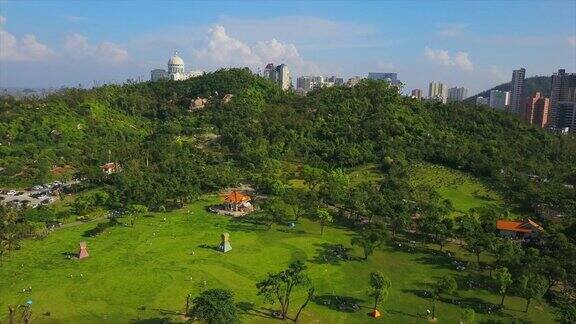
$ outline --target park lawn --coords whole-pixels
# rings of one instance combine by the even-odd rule
[[[434,188],[443,198],[451,201],[454,208],[453,217],[467,212],[472,208],[489,206],[509,210],[513,208],[506,205],[502,196],[484,184],[478,179],[461,171],[451,169],[438,165],[423,163],[413,165],[410,169],[410,184],[416,188],[419,186],[426,186]],[[511,211],[510,215],[515,218],[519,218],[519,215]]]
[[[142,320],[179,319],[185,304],[186,293],[196,295],[204,289],[220,287],[232,290],[238,303],[245,309],[252,308],[242,314],[243,323],[270,323],[278,321],[268,317],[269,309],[277,309],[277,305],[265,304],[256,293],[255,283],[265,277],[267,272],[279,271],[295,260],[305,261],[316,288],[317,297],[302,314],[302,323],[365,323],[375,321],[398,323],[428,322],[416,316],[431,308],[430,300],[420,297],[421,292],[429,289],[428,284],[444,274],[450,274],[460,277],[464,273],[455,271],[444,253],[437,253],[434,246],[409,252],[400,247],[386,247],[376,253],[367,261],[356,260],[344,261],[329,254],[329,248],[339,243],[349,248],[353,232],[341,226],[326,227],[324,235],[319,235],[319,224],[303,219],[292,229],[276,225],[270,230],[253,224],[206,212],[206,206],[218,201],[217,196],[209,196],[174,212],[152,214],[138,219],[134,228],[122,226],[114,227],[95,237],[83,237],[84,232],[94,227],[95,222],[58,230],[41,240],[25,240],[21,249],[13,252],[4,258],[0,271],[0,320],[7,317],[7,305],[33,301],[33,322],[38,323],[117,323]],[[508,297],[506,303],[508,309],[501,315],[477,314],[478,319],[520,320],[526,318],[537,323],[550,323],[554,320],[550,310],[545,304],[534,302],[528,314],[523,313],[524,299]],[[391,279],[392,287],[382,317],[376,320],[367,316],[372,303],[366,296],[368,277],[372,271],[381,271]],[[455,297],[472,303],[485,302],[499,303],[499,297],[486,291],[461,289]],[[436,306],[439,323],[455,323],[459,321],[460,307],[441,302]],[[342,296],[358,302],[362,307],[358,312],[344,312],[335,304],[325,304],[335,296]],[[65,257],[66,252],[77,252],[78,241],[87,241],[90,257],[83,260],[70,260]],[[229,232],[233,250],[224,255],[211,247],[218,245],[221,232]],[[455,245],[448,248],[460,257],[471,261],[475,258]],[[300,293],[292,302],[292,316],[304,297]],[[360,249],[354,248],[352,255],[361,256]],[[31,286],[32,292],[21,292]]]

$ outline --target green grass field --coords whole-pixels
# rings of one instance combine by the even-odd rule
[[[410,168],[410,183],[416,188],[419,186],[425,186],[434,188],[442,197],[451,201],[454,208],[453,216],[467,212],[469,209],[478,207],[489,206],[510,210],[509,206],[506,205],[503,198],[496,192],[489,188],[479,180],[463,172],[447,168],[442,166],[429,164],[416,164]],[[512,212],[511,216],[519,217]]]
[[[293,260],[304,260],[309,268],[308,272],[316,286],[317,298],[303,313],[302,323],[365,323],[376,321],[395,323],[424,323],[428,321],[418,316],[431,307],[430,300],[418,296],[424,290],[429,289],[428,284],[447,272],[461,278],[466,272],[457,272],[446,255],[435,252],[436,247],[422,247],[411,253],[396,247],[386,247],[374,254],[368,261],[335,259],[329,251],[336,243],[348,247],[354,233],[342,227],[328,227],[322,237],[317,223],[303,219],[293,230],[281,225],[270,229],[206,212],[205,207],[219,200],[212,196],[187,206],[181,210],[139,218],[134,228],[117,226],[93,238],[82,235],[96,225],[91,223],[58,230],[42,240],[25,240],[21,249],[8,254],[0,267],[0,319],[7,319],[7,305],[33,301],[33,323],[115,323],[132,322],[153,323],[165,317],[177,321],[184,308],[186,293],[198,294],[202,289],[220,287],[231,289],[245,310],[241,318],[247,323],[277,322],[269,317],[270,309],[276,309],[277,305],[265,304],[256,293],[255,282],[264,278],[267,272],[282,270]],[[528,319],[538,323],[553,323],[553,316],[545,304],[533,303],[528,314],[523,313],[524,299],[509,297],[506,302],[507,310],[500,315],[476,314],[480,320],[496,319],[506,321]],[[381,271],[391,278],[392,288],[382,317],[376,320],[367,316],[372,302],[365,295],[369,274],[373,271]],[[487,291],[460,289],[453,297],[468,303],[499,302],[499,297]],[[439,323],[458,323],[460,307],[440,301],[437,306],[437,315]],[[326,304],[337,296],[347,297],[363,306],[357,313],[340,310],[336,303]],[[78,241],[87,241],[90,258],[82,260],[70,260],[64,254],[77,251]],[[233,251],[223,254],[211,248],[219,243],[219,234],[229,232]],[[454,246],[448,246],[461,259],[470,260],[474,257]],[[304,296],[300,295],[293,301],[292,316]],[[360,251],[354,248],[350,254],[360,257]],[[31,286],[31,292],[21,292]]]

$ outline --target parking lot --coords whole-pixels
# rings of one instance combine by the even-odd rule
[[[4,189],[0,191],[0,203],[10,205],[17,208],[30,207],[35,208],[42,204],[46,205],[52,203],[58,199],[60,191],[65,191],[75,184],[79,183],[78,179],[64,183],[57,181],[48,184],[38,185],[22,190]]]

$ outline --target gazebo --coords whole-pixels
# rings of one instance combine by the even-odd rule
[[[248,196],[241,193],[237,191],[233,191],[224,196],[224,209],[230,211],[239,211],[253,207],[250,203],[251,198]]]

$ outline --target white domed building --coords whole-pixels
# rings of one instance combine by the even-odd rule
[[[185,64],[182,58],[181,58],[176,51],[173,56],[169,59],[167,65],[169,70],[157,69],[151,71],[151,80],[154,81],[165,80],[167,79],[176,81],[189,79],[190,78],[200,76],[205,73],[202,71],[189,71],[187,74],[185,71]]]

